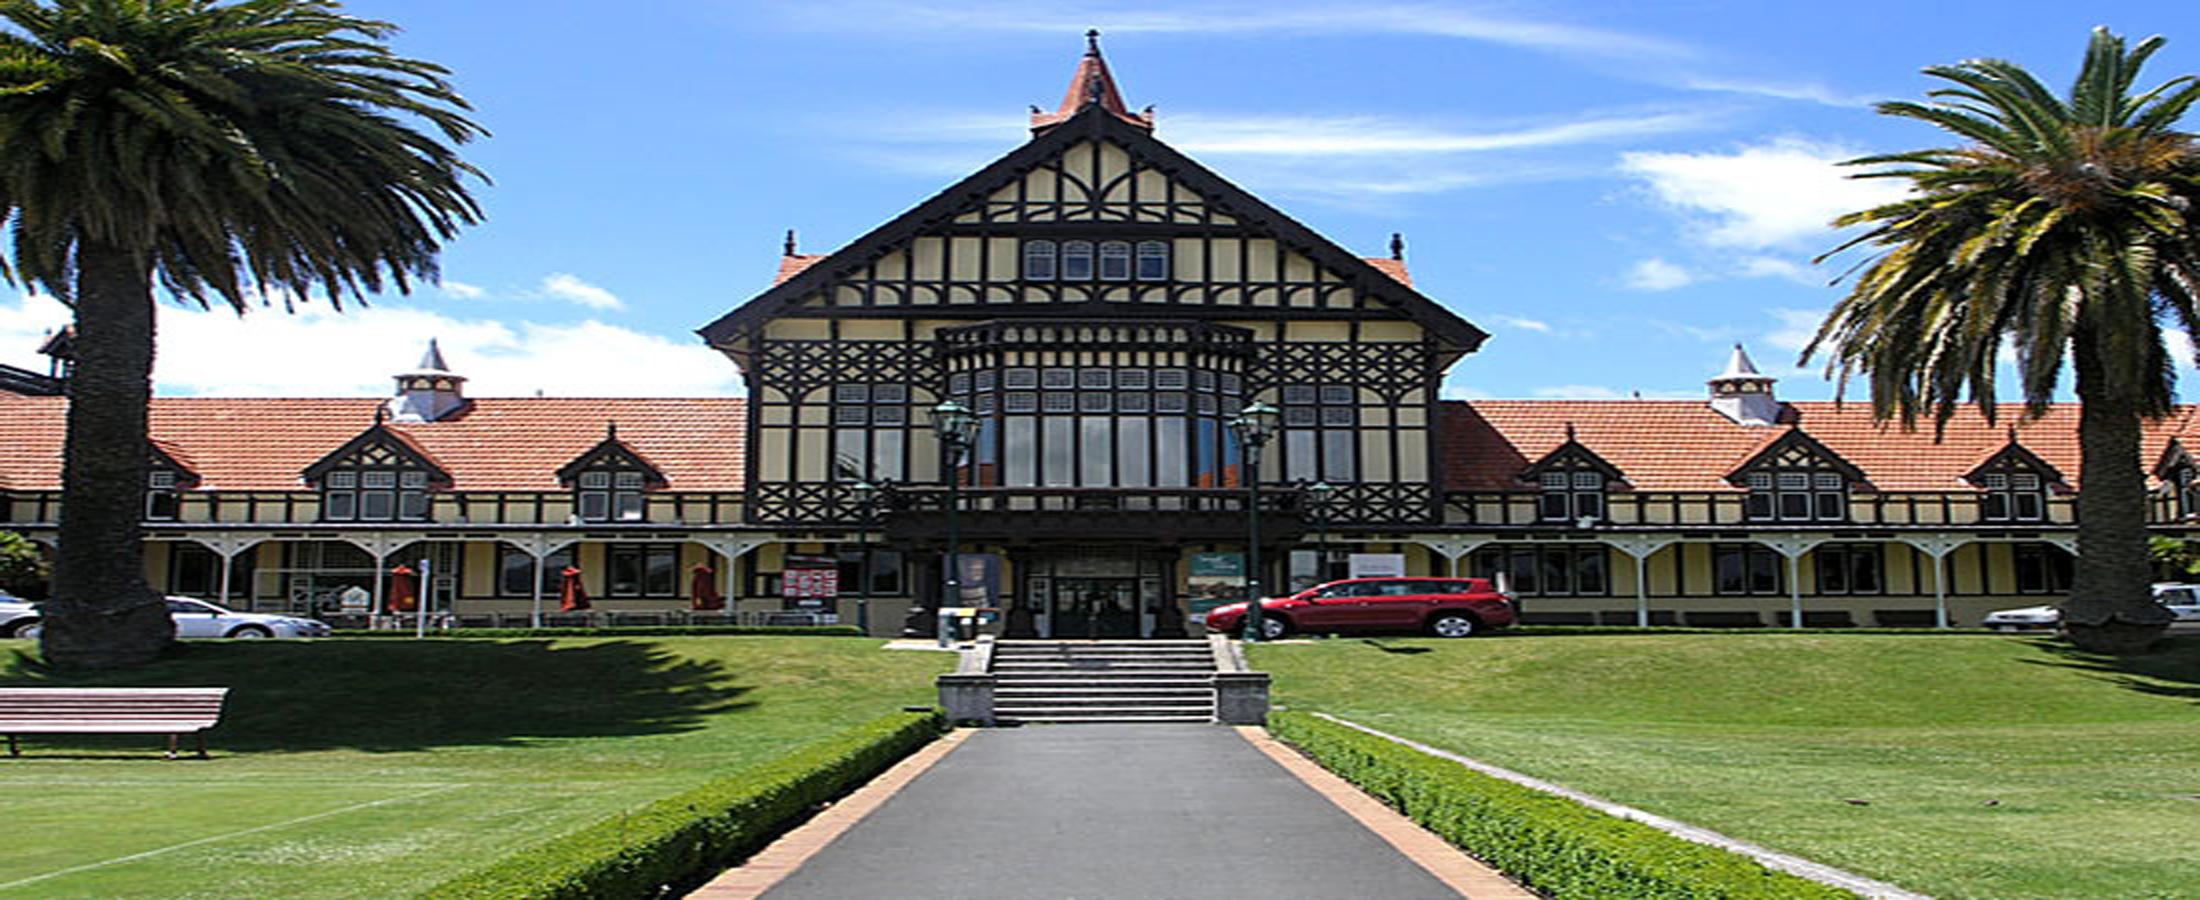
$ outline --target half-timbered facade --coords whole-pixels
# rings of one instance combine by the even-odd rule
[[[709,400],[474,399],[435,347],[384,399],[156,399],[145,504],[154,585],[254,608],[321,612],[346,594],[377,612],[399,607],[392,567],[428,561],[431,604],[472,622],[551,614],[569,568],[602,613],[676,619],[730,597],[730,611],[804,610],[867,623],[875,634],[932,627],[929,610],[981,600],[1006,609],[996,628],[1018,636],[1159,636],[1187,631],[1200,561],[1243,557],[1257,516],[1262,581],[1273,590],[1393,565],[1410,574],[1502,575],[1524,598],[1530,621],[1612,624],[1783,625],[1966,625],[1991,608],[2040,602],[2067,588],[2080,472],[2074,406],[1987,416],[1965,408],[1937,432],[1874,423],[1866,406],[1784,402],[1738,346],[1701,401],[1445,401],[1438,387],[1486,336],[1415,287],[1395,239],[1387,256],[1364,259],[1321,236],[1159,141],[1151,114],[1130,112],[1096,46],[1089,47],[1058,110],[1034,114],[1028,142],[839,251],[801,255],[790,234],[776,283],[700,330],[746,377],[746,397]],[[0,525],[49,541],[58,512],[63,371],[47,381],[0,379]],[[2200,533],[2200,466],[2191,407],[2147,430],[2157,535]],[[1253,403],[1275,408],[1277,425],[1254,470],[1228,422]],[[955,403],[974,417],[967,454],[943,454],[934,411]],[[962,598],[944,596],[950,533],[966,559]]]

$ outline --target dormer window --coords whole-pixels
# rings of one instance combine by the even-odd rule
[[[644,493],[646,486],[644,473],[637,471],[597,471],[585,471],[579,475],[579,511],[583,521],[641,521],[644,517]]]
[[[145,514],[147,521],[174,521],[179,517],[180,501],[178,479],[174,471],[156,469],[148,473]]]
[[[1539,518],[1546,521],[1602,520],[1606,507],[1606,480],[1602,473],[1594,471],[1547,471],[1540,476]]]
[[[2006,521],[2034,522],[2044,519],[2045,501],[2042,480],[2036,473],[1997,473],[1985,473],[1981,476],[1982,498],[1982,519],[1989,521]]]
[[[557,474],[561,482],[575,491],[576,518],[588,522],[641,522],[647,519],[647,491],[667,484],[664,475],[632,448],[618,438],[615,426],[607,426],[606,438],[561,468]]]
[[[323,519],[331,521],[422,521],[428,518],[428,472],[391,467],[354,466],[332,470],[323,475]]]
[[[1839,521],[1848,518],[1848,482],[1840,473],[1817,471],[1759,471],[1748,475],[1747,517],[1752,520],[1769,521]]]

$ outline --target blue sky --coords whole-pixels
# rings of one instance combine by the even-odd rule
[[[1933,86],[1917,69],[1985,55],[2015,60],[2059,87],[2074,73],[2091,26],[2171,38],[2142,84],[2200,71],[2200,18],[2186,2],[1913,2],[1311,3],[1044,3],[822,0],[652,0],[646,3],[353,0],[348,11],[401,24],[400,51],[445,64],[494,136],[465,150],[496,182],[480,191],[489,218],[447,247],[443,285],[336,315],[317,302],[295,316],[163,309],[158,388],[167,395],[351,395],[384,393],[433,335],[478,395],[728,395],[740,392],[736,369],[691,332],[769,285],[785,229],[798,229],[804,252],[826,252],[854,239],[1024,141],[1027,105],[1055,106],[1094,26],[1129,104],[1158,107],[1158,136],[1356,253],[1382,255],[1392,231],[1404,233],[1417,285],[1494,336],[1453,370],[1446,392],[1455,397],[1698,397],[1739,340],[1792,400],[1831,397],[1832,384],[1790,364],[1839,289],[1810,258],[1838,243],[1826,219],[1885,197],[1883,187],[1843,179],[1833,160],[1949,142],[1925,125],[1874,114],[1871,101],[1918,97]],[[65,313],[45,298],[0,299],[0,362],[39,367],[34,345]]]

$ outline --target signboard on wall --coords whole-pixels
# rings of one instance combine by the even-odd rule
[[[958,582],[961,596],[953,600],[953,605],[976,608],[998,608],[1001,600],[1001,559],[998,554],[986,553],[958,553],[960,569]]]
[[[1186,590],[1188,619],[1193,623],[1202,623],[1209,612],[1220,606],[1245,600],[1247,591],[1245,559],[1240,553],[1195,553],[1190,556],[1190,567]]]
[[[788,557],[782,571],[781,592],[786,608],[819,611],[830,611],[839,594],[839,569],[837,560],[827,557]]]
[[[1401,577],[1405,575],[1405,558],[1403,554],[1384,554],[1354,553],[1349,556],[1349,577],[1354,578],[1385,577]]]

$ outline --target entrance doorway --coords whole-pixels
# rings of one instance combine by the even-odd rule
[[[1131,638],[1140,636],[1140,619],[1138,601],[1138,579],[1126,577],[1058,577],[1054,579],[1050,620],[1054,638],[1079,639]]]

